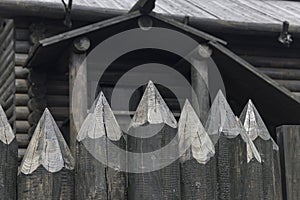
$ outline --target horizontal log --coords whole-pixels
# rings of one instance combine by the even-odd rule
[[[56,121],[68,119],[69,117],[69,107],[48,107],[48,108]]]
[[[30,113],[28,117],[28,121],[31,126],[32,126],[36,125],[39,121],[43,113],[41,112],[43,111],[34,111]]]
[[[300,59],[296,58],[285,58],[269,57],[265,57],[247,56],[240,56],[244,59],[253,65],[257,67],[274,68],[282,68],[299,69],[300,67]]]
[[[30,34],[29,29],[24,28],[20,28],[16,27],[15,30],[15,40],[18,41],[29,41],[29,36]]]
[[[16,133],[16,138],[18,145],[19,149],[20,147],[24,147],[26,148],[28,146],[29,142],[29,135],[26,133],[18,133],[17,135]]]
[[[31,43],[30,45],[29,41],[17,41],[19,40],[15,41],[15,52],[17,53],[21,53],[28,54],[31,47]]]
[[[47,91],[47,89],[45,85],[31,85],[29,88],[28,93],[30,97],[36,97],[41,98],[45,96]]]
[[[50,107],[69,107],[69,96],[57,95],[48,95],[46,96],[47,104]]]
[[[21,162],[26,152],[26,148],[18,148],[18,162]]]
[[[27,120],[28,116],[29,116],[30,112],[27,106],[17,106],[15,107],[16,113],[16,119],[19,120]]]
[[[15,93],[15,84],[13,81],[8,88],[1,94],[0,93],[0,98],[2,98],[2,100],[6,101],[11,95]]]
[[[27,93],[29,89],[28,85],[29,87],[29,85],[27,80],[23,79],[17,79],[15,80],[16,88],[16,92],[19,93]]]
[[[28,103],[29,99],[29,95],[27,94],[20,94],[16,93],[15,96],[15,102],[16,106],[26,106]]]
[[[46,108],[47,104],[46,99],[42,98],[31,98],[28,102],[27,107],[28,105],[28,108],[32,111],[38,110],[42,111]]]
[[[16,53],[15,56],[15,64],[19,66],[24,66],[27,60],[28,56],[28,54],[24,54]]]
[[[22,133],[27,132],[30,127],[30,125],[28,121],[24,121],[23,119],[23,121],[17,120],[16,123],[16,129],[17,133],[21,132]]]
[[[27,79],[29,72],[30,71],[26,68],[21,67],[23,66],[16,66],[15,69],[16,78],[21,79]]]
[[[259,70],[270,77],[274,79],[289,80],[300,80],[300,68],[298,69],[283,69],[277,68],[279,69],[269,68],[259,68]]]
[[[48,74],[47,72],[47,79],[50,81],[65,81],[67,84],[69,80],[69,77],[67,73],[63,74],[53,73],[49,72]]]
[[[288,89],[293,92],[300,92],[300,80],[276,80],[280,85]]]
[[[47,94],[52,95],[69,95],[69,89],[68,82],[58,81],[51,81],[47,82]]]

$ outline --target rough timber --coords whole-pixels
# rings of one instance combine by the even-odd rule
[[[18,199],[39,199],[43,200],[52,199],[74,199],[74,160],[64,139],[49,110],[46,108],[41,118],[33,135],[20,167],[19,172],[19,178]]]
[[[246,176],[247,163],[253,159],[260,161],[260,157],[256,149],[252,145],[243,128],[239,123],[221,91],[219,91],[211,107],[206,125],[206,129],[212,140],[215,146],[217,165],[218,196],[221,199],[241,199],[243,196],[243,192],[245,185],[242,177]]]
[[[0,158],[1,162],[0,167],[0,197],[4,199],[16,199],[17,177],[17,167],[18,169],[17,160],[17,144],[15,138],[15,136],[6,116],[4,111],[1,105],[0,106]]]
[[[126,156],[121,153],[125,146],[124,139],[122,136],[122,132],[108,103],[103,93],[101,92],[93,105],[78,134],[77,138],[76,181],[76,195],[77,199],[100,199],[104,200],[109,199],[126,199],[126,177],[124,172],[121,171],[125,169],[125,158]],[[113,143],[112,145],[116,145],[118,149],[114,149],[108,144]],[[107,162],[113,162],[115,166],[109,166]]]
[[[261,156],[262,160],[262,172],[261,176],[263,177],[263,198],[272,199],[282,199],[281,180],[281,175],[279,163],[279,150],[278,146],[272,138],[270,134],[259,113],[250,99],[248,103],[245,107],[241,114],[240,118],[243,123],[247,133],[252,141],[254,142]]]
[[[181,173],[181,198],[189,200],[190,199],[197,199],[210,200],[216,198],[215,192],[217,189],[216,170],[216,166],[215,151],[214,146],[209,137],[195,111],[187,99],[182,110],[178,125],[179,146]]]
[[[132,120],[131,126],[129,127],[128,144],[128,151],[136,153],[139,153],[139,161],[135,160],[133,156],[128,156],[128,163],[129,169],[141,169],[148,168],[153,170],[149,172],[131,173],[128,176],[129,179],[128,198],[133,200],[148,199],[180,199],[180,185],[179,164],[177,160],[178,146],[178,142],[176,142],[174,146],[166,152],[160,154],[158,157],[154,156],[150,160],[146,159],[145,154],[157,150],[159,150],[166,145],[173,139],[177,140],[176,134],[177,130],[177,123],[173,115],[162,98],[152,81],[149,82],[135,114]],[[175,159],[167,166],[158,170],[158,165],[167,161],[164,159]],[[140,138],[139,135],[153,135],[153,130],[156,134],[147,138]],[[154,130],[159,130],[158,133]]]

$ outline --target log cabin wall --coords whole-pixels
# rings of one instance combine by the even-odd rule
[[[62,32],[66,30],[61,21],[48,21],[37,18],[33,19],[15,19],[15,44],[16,57],[15,61],[16,87],[16,130],[19,147],[19,161],[23,156],[29,141],[42,110],[47,106],[53,114],[55,119],[58,123],[67,141],[69,134],[69,126],[68,122],[69,108],[69,81],[67,69],[67,65],[54,66],[46,71],[32,71],[21,67],[25,62],[31,47],[39,37],[47,37]],[[277,41],[279,34],[261,35],[253,33],[249,34],[241,33],[229,33],[212,30],[206,30],[204,27],[202,30],[227,41],[229,49],[236,53],[248,61],[264,73],[274,79],[281,85],[289,89],[295,94],[300,96],[300,56],[297,52],[300,48],[296,43],[298,38],[294,38],[294,43],[289,47],[285,47]],[[178,104],[175,99],[169,98],[169,94],[161,91],[171,109],[177,113]],[[112,89],[112,85],[107,81],[102,89],[106,93]],[[118,118],[122,118],[123,114],[128,114],[119,110],[114,112]],[[122,74],[121,70],[116,74]],[[77,26],[83,25],[80,22]],[[111,77],[115,76],[114,72]],[[39,77],[38,81],[35,77]]]
[[[14,103],[15,97],[15,80],[14,65],[15,61],[14,59],[15,55],[14,48],[14,38],[13,40],[14,32],[14,25],[13,20],[2,20],[1,18],[0,23],[0,103],[5,111],[10,123],[15,131],[15,107]]]

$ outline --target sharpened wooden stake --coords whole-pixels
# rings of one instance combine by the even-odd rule
[[[129,13],[132,12],[139,11],[144,14],[149,14],[155,7],[155,1],[157,0],[138,0],[138,2],[130,9]]]
[[[109,105],[102,91],[93,105],[80,130],[77,137],[77,141],[76,178],[76,198],[80,200],[93,199],[99,199],[103,200],[114,199],[126,199],[126,178],[125,174],[122,170],[126,170],[126,154],[120,149],[125,148],[125,141],[121,130]],[[113,148],[114,144],[118,147]]]
[[[19,170],[19,178],[18,199],[37,199],[41,200],[58,199],[74,199],[74,159],[60,131],[48,109],[45,110],[39,122],[28,147],[25,154]]]
[[[218,195],[217,199],[229,200],[234,199],[243,199],[243,192],[245,185],[244,180],[245,174],[246,176],[247,163],[254,158],[260,162],[260,157],[251,140],[247,136],[245,130],[241,125],[234,114],[221,91],[219,91],[211,107],[206,125],[206,129],[215,147],[217,163],[217,167]]]
[[[129,127],[128,144],[128,169],[131,173],[128,174],[129,181],[128,192],[128,199],[134,200],[147,199],[180,199],[180,172],[179,164],[177,160],[178,156],[178,142],[171,143],[172,138],[173,140],[178,141],[176,136],[177,128],[177,123],[173,115],[162,98],[157,89],[150,80],[141,100]],[[165,162],[169,163],[164,167],[158,167]],[[153,153],[156,149],[160,152],[158,155]],[[166,146],[170,147],[165,150],[161,148]],[[138,155],[135,158],[132,154]],[[148,156],[149,151],[151,156]]]
[[[191,105],[187,99],[182,110],[181,116],[178,125],[179,147],[181,170],[181,199],[190,200],[196,199],[207,200],[212,200],[216,199],[217,181],[216,172],[216,168],[215,149],[213,144],[196,113]]]
[[[16,192],[17,184],[17,170],[18,166],[17,161],[17,149],[18,149],[14,133],[2,108],[0,104],[0,161],[1,159],[0,168],[0,195],[1,199],[12,199],[12,200],[17,198]]]
[[[282,200],[281,176],[280,167],[278,167],[279,154],[279,150],[278,146],[272,138],[258,111],[250,99],[248,103],[245,107],[240,116],[247,133],[250,138],[254,143],[259,152],[262,159],[262,174],[261,174],[263,185],[262,190],[263,188],[263,198],[266,199]]]

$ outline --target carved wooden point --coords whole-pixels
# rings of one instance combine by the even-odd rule
[[[15,136],[13,131],[9,123],[5,113],[1,105],[0,106],[0,138],[1,142],[5,144],[9,144],[14,140]]]
[[[141,100],[129,127],[129,128],[133,127],[134,128],[147,124],[147,123],[152,124],[165,124],[173,128],[177,128],[177,121],[161,96],[159,92],[152,81],[149,81],[149,82]]]
[[[21,165],[19,173],[30,174],[34,172],[38,167],[42,165],[48,172],[54,173],[59,171],[63,168],[70,170],[74,170],[74,160],[68,147],[57,125],[48,109],[46,108],[35,130],[26,152]]]

